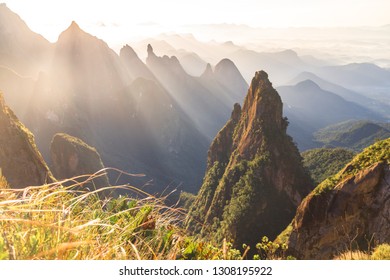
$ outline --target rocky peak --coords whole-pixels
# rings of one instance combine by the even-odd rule
[[[205,71],[202,73],[201,78],[210,79],[212,79],[214,76],[214,74],[210,63],[207,63]]]
[[[371,246],[390,242],[390,224],[388,219],[390,211],[390,164],[390,139],[380,141],[365,149],[362,153],[358,155],[337,174],[319,184],[301,203],[289,228],[284,231],[280,238],[286,238],[291,255],[303,259],[331,259],[349,250],[367,250]]]
[[[57,179],[67,179],[82,175],[91,175],[105,168],[104,167],[100,156],[96,149],[88,145],[80,139],[63,133],[57,133],[53,138],[50,149],[51,156],[53,167],[53,171]],[[106,187],[109,185],[108,181],[108,177],[104,174],[92,180],[89,184],[92,187],[97,188]],[[82,178],[81,181],[84,181],[88,178]]]
[[[125,46],[121,48],[120,52],[120,56],[123,56],[129,58],[139,59],[138,55],[137,54],[132,47],[130,47],[127,43]]]
[[[23,188],[27,186],[39,185],[55,181],[52,175],[35,144],[33,135],[31,133],[17,118],[12,111],[5,104],[2,94],[0,92],[0,168],[4,176],[12,188]]]
[[[147,47],[147,51],[148,57],[155,56],[156,56],[154,53],[153,48],[150,43],[149,45],[148,43]]]
[[[210,147],[208,155],[208,165],[202,186],[190,214],[189,228],[205,237],[220,240],[225,237],[232,241],[235,246],[240,247],[244,243],[254,247],[263,234],[273,239],[291,220],[297,207],[303,198],[311,189],[311,180],[304,170],[299,153],[292,140],[286,133],[282,111],[282,103],[278,94],[268,79],[268,75],[264,71],[260,71],[255,74],[247,94],[243,108],[235,103],[231,118],[216,136]]]

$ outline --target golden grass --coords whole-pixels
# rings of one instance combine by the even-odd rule
[[[0,259],[160,259],[176,259],[182,250],[181,246],[185,244],[179,225],[183,218],[183,212],[179,209],[174,209],[165,205],[162,198],[153,197],[136,188],[129,186],[108,187],[92,191],[82,191],[83,183],[78,183],[74,179],[41,186],[22,189],[0,188]],[[136,199],[128,197],[108,198],[103,199],[101,194],[119,189],[124,189],[140,197]],[[86,175],[87,181],[94,179],[94,176]],[[65,183],[70,186],[64,187]]]

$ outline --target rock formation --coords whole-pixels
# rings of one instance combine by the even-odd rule
[[[40,185],[52,182],[54,179],[44,160],[36,147],[32,133],[19,121],[12,111],[5,104],[2,94],[0,92],[0,168],[4,176],[12,188],[23,188],[27,186]]]
[[[211,145],[208,154],[208,165],[205,177],[197,198],[190,212],[190,217],[188,223],[189,228],[202,235],[217,240],[225,238],[233,242],[236,247],[240,247],[244,243],[254,246],[264,234],[273,239],[291,220],[297,207],[303,198],[311,190],[311,183],[308,174],[304,171],[298,151],[291,138],[286,134],[287,120],[282,117],[282,103],[279,96],[268,79],[268,75],[263,70],[255,74],[248,92],[242,110],[237,103],[232,113],[231,118],[218,134]]]
[[[370,247],[372,248],[379,244],[390,243],[390,137],[371,146],[358,155],[342,170],[334,176],[324,181],[303,200],[297,211],[296,215],[291,224],[279,238],[286,238],[291,255],[303,259],[330,259],[346,251],[353,250],[366,250]]]
[[[105,168],[104,167],[100,156],[96,149],[90,146],[78,138],[62,133],[58,133],[53,138],[50,149],[53,168],[52,169],[54,174],[57,179],[67,179],[82,175],[91,175]],[[92,187],[97,188],[105,187],[109,186],[108,176],[103,173],[99,173],[99,176],[90,181],[94,184]],[[85,181],[88,177],[83,177],[80,181]]]

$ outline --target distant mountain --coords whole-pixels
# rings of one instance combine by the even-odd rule
[[[41,69],[48,65],[51,58],[52,50],[52,44],[48,42],[45,38],[38,34],[31,31],[24,21],[16,14],[9,9],[3,2],[0,6],[0,66],[4,66],[13,70],[22,75],[36,76]]]
[[[83,31],[74,21],[59,37],[56,48],[51,70],[47,76],[42,76],[34,93],[34,99],[30,106],[28,123],[36,135],[38,144],[48,159],[50,142],[54,134],[64,132],[79,138],[98,149],[106,165],[132,173],[144,173],[148,175],[140,184],[144,184],[146,180],[155,179],[153,187],[149,187],[149,192],[162,191],[171,183],[178,184],[183,183],[183,188],[190,191],[200,182],[200,175],[204,170],[204,158],[207,148],[207,141],[180,107],[164,88],[154,79],[153,75],[128,46],[123,49],[120,57],[101,40]]]
[[[390,71],[382,68],[374,64],[368,63],[352,63],[347,65],[335,66],[328,66],[315,69],[314,73],[323,78],[333,83],[338,84],[350,89],[355,90],[364,95],[368,97],[373,96],[376,92],[372,92],[374,88],[390,87]]]
[[[294,85],[298,83],[306,80],[310,80],[314,82],[324,90],[337,94],[343,98],[347,101],[351,101],[378,113],[388,118],[390,117],[390,107],[385,104],[361,94],[353,91],[341,86],[327,81],[310,72],[303,72],[288,83]]]
[[[123,64],[126,68],[132,80],[134,80],[138,78],[143,78],[156,81],[156,79],[152,73],[142,61],[138,56],[134,50],[128,45],[125,45],[120,51],[120,58]]]
[[[228,118],[231,101],[239,102],[243,99],[236,100],[239,95],[244,96],[245,92],[236,92],[235,89],[242,87],[245,82],[239,72],[232,68],[232,63],[227,67],[222,67],[221,72],[218,77],[209,76],[208,78],[203,75],[199,78],[188,75],[176,57],[170,57],[166,56],[160,57],[155,54],[151,45],[148,45],[148,57],[146,61],[147,65],[163,86],[171,95],[175,101],[188,115],[194,122],[202,133],[210,139],[212,139]],[[228,78],[238,81],[234,88],[230,88],[231,84],[227,82]],[[230,76],[222,77],[225,72],[227,75],[234,74]],[[211,84],[209,78],[214,79]]]
[[[200,190],[189,214],[188,226],[192,231],[217,242],[225,238],[237,248],[245,243],[253,248],[262,236],[275,237],[278,232],[288,224],[295,212],[296,207],[311,188],[311,182],[308,175],[304,171],[298,151],[291,138],[286,134],[287,122],[282,116],[282,102],[279,95],[268,80],[268,76],[263,70],[255,74],[241,110],[240,104],[235,104],[230,119],[217,135],[211,145],[208,154],[207,170]]]
[[[346,147],[352,149],[356,151],[361,151],[366,147],[371,145],[375,143],[376,141],[386,139],[390,137],[390,132],[389,128],[386,124],[376,123],[368,121],[348,121],[332,125],[319,130],[314,134],[316,142],[319,142],[328,147]]]
[[[23,188],[29,186],[35,186],[53,182],[55,180],[41,155],[38,150],[35,144],[34,138],[30,131],[21,123],[11,110],[5,103],[2,95],[0,92],[0,168],[2,174],[12,188]]]
[[[238,67],[247,81],[252,77],[254,72],[258,69],[267,69],[275,84],[280,85],[284,84],[303,71],[310,69],[310,66],[305,63],[297,54],[297,53],[291,50],[287,50],[279,52],[269,53],[262,52],[262,53],[242,48],[227,56],[229,58],[236,62]]]
[[[363,251],[370,250],[372,246],[390,242],[390,227],[387,219],[390,208],[390,202],[388,198],[390,193],[390,186],[388,182],[390,175],[390,138],[379,142],[369,147],[359,154],[334,176],[328,178],[315,188],[301,203],[292,222],[277,239],[282,242],[286,242],[289,248],[289,253],[300,259],[332,259],[343,253],[358,250]]]
[[[366,119],[381,120],[379,115],[355,103],[344,100],[343,98],[331,92],[326,91],[320,88],[317,84],[310,80],[306,80],[294,86],[286,86],[278,87],[277,89],[285,105],[285,113],[293,125],[289,131],[295,140],[300,138],[299,134],[304,130],[308,136],[304,138],[310,137],[310,134],[323,127],[339,122],[353,119],[358,120]],[[300,146],[301,149],[311,148]],[[299,127],[295,131],[291,129]]]

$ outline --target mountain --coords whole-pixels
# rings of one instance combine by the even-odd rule
[[[2,175],[4,176],[12,188],[23,188],[29,186],[35,186],[53,182],[54,179],[51,173],[35,144],[33,135],[31,133],[17,118],[9,107],[5,103],[2,95],[0,92],[0,167]]]
[[[124,178],[120,183],[136,180],[139,185],[144,185],[146,181],[155,180],[147,191],[160,192],[170,184],[176,185],[181,184],[187,191],[194,191],[194,186],[200,183],[200,178],[205,166],[204,160],[207,150],[207,140],[198,130],[182,109],[154,77],[128,45],[123,48],[120,57],[101,40],[83,31],[74,21],[68,29],[61,34],[57,43],[51,70],[47,75],[41,75],[37,82],[34,93],[34,98],[30,104],[26,122],[36,136],[38,144],[46,158],[50,158],[49,146],[53,136],[57,133],[67,133],[83,140],[98,150],[106,166],[114,167],[129,173],[144,173],[149,175],[143,179],[137,178]]]
[[[156,81],[156,79],[152,73],[142,61],[138,56],[136,52],[128,45],[125,45],[120,51],[120,58],[126,68],[127,69],[130,76],[133,80],[137,78],[143,78]]]
[[[326,146],[331,147],[346,147],[352,149],[356,151],[360,151],[369,146],[380,140],[386,139],[390,137],[390,132],[389,128],[386,123],[382,124],[369,121],[348,121],[332,125],[319,130],[314,135],[316,141]]]
[[[48,42],[45,38],[38,34],[31,31],[24,21],[16,14],[9,9],[3,2],[0,6],[0,66],[4,66],[13,70],[22,75],[28,75],[33,76],[37,75],[40,70],[48,64],[51,58],[52,50],[52,44]]]
[[[290,81],[290,84],[294,85],[306,80],[310,80],[314,82],[321,88],[326,91],[334,93],[342,97],[347,101],[353,102],[372,111],[376,112],[380,114],[385,117],[389,118],[390,107],[383,103],[376,100],[363,95],[341,86],[327,81],[310,72],[302,72],[296,77]]]
[[[207,238],[219,241],[226,237],[228,241],[232,241],[236,248],[245,243],[251,246],[255,245],[263,235],[275,237],[279,230],[285,227],[294,215],[296,207],[311,188],[311,182],[302,165],[300,155],[291,138],[286,133],[288,122],[282,117],[282,101],[270,82],[267,75],[263,70],[255,74],[241,110],[240,104],[235,104],[230,119],[217,135],[211,145],[208,154],[207,170],[201,188],[189,214],[188,228]]]
[[[390,87],[390,71],[382,68],[374,64],[368,63],[351,63],[351,64],[331,66],[328,66],[315,69],[315,74],[333,83],[342,85],[347,88],[354,90],[368,97],[377,97],[381,89]]]
[[[343,98],[331,92],[326,91],[320,88],[317,84],[310,80],[306,80],[294,86],[286,86],[278,87],[277,89],[285,105],[285,113],[292,125],[288,132],[298,141],[298,145],[301,150],[309,149],[316,147],[315,142],[310,143],[308,139],[313,139],[312,134],[317,130],[332,124],[353,119],[356,120],[364,120],[368,119],[377,120],[383,120],[380,115],[355,103],[344,100]],[[303,141],[300,140],[304,134]]]
[[[260,68],[266,69],[275,81],[275,84],[280,85],[284,84],[306,69],[311,69],[310,65],[308,65],[299,57],[297,53],[291,50],[287,50],[278,52],[258,52],[242,48],[228,55],[227,57],[236,62],[238,67],[247,81],[249,81],[255,71]]]
[[[207,137],[212,139],[229,116],[229,108],[230,104],[229,100],[234,100],[240,93],[234,92],[238,87],[226,89],[226,78],[220,78],[225,80],[225,86],[222,84],[215,84],[215,80],[211,86],[209,82],[202,79],[203,75],[199,78],[188,75],[176,57],[170,57],[166,56],[160,57],[155,54],[151,45],[148,45],[148,55],[146,63],[149,68],[157,78],[163,87],[167,90],[178,105],[187,113],[190,118],[197,126],[200,131]],[[234,79],[240,81],[240,75]],[[233,92],[234,96],[229,96]],[[235,73],[241,75],[237,72]]]
[[[83,142],[82,140],[64,133],[61,133],[54,135],[50,148],[52,163],[53,167],[52,169],[55,176],[58,180],[68,179],[82,175],[89,175],[91,176],[104,168],[101,158],[96,149]],[[96,189],[109,186],[109,181],[107,175],[103,173],[96,176],[86,184],[83,184],[83,187],[88,187],[93,190]],[[86,181],[89,177],[83,177],[78,180],[81,182]]]
[[[301,259],[331,259],[346,251],[361,250],[367,250],[372,246],[390,242],[390,226],[387,218],[390,210],[390,202],[389,198],[390,190],[389,180],[390,176],[390,139],[386,139],[371,146],[358,155],[337,174],[325,180],[302,201],[291,224],[278,238],[287,242],[291,254]]]

